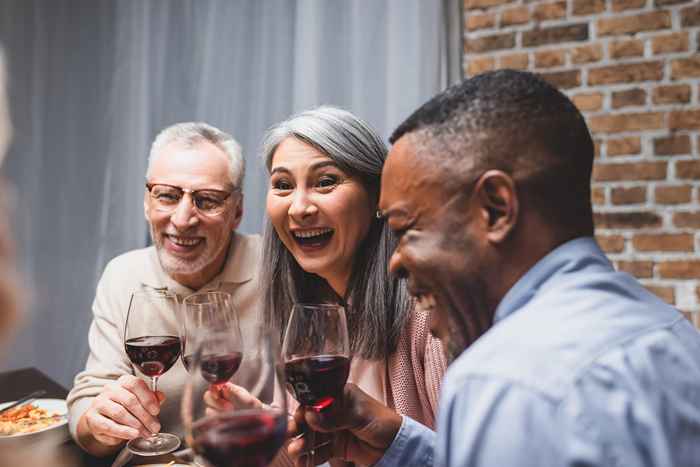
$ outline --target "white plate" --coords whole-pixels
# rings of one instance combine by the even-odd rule
[[[63,420],[55,424],[33,432],[27,433],[21,433],[10,435],[0,435],[0,441],[11,439],[26,438],[32,437],[49,431],[54,432],[58,435],[62,431],[66,436],[60,435],[63,440],[67,439],[67,406],[65,400],[59,399],[36,399],[30,402],[40,408],[47,410],[49,413],[64,416]],[[0,404],[0,410],[5,407],[13,403],[12,401]]]

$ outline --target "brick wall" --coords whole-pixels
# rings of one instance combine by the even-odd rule
[[[658,296],[682,310],[700,327],[700,0],[464,0],[464,69],[467,76],[498,68],[511,68],[535,71],[568,94],[586,117],[596,144],[596,161],[593,178],[593,200],[595,208],[596,235],[601,245],[619,269],[630,272]]]

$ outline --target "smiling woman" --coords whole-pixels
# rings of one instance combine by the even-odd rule
[[[352,360],[348,381],[356,384],[373,398],[403,414],[416,418],[429,427],[433,426],[440,384],[445,367],[442,346],[429,333],[427,312],[414,309],[403,281],[388,274],[388,262],[395,240],[384,220],[376,216],[381,171],[386,155],[385,144],[368,125],[347,111],[331,107],[321,107],[294,116],[270,129],[264,141],[263,154],[270,176],[267,200],[268,221],[264,236],[264,266],[262,282],[267,288],[264,293],[266,322],[280,330],[285,329],[293,304],[299,302],[327,302],[343,304],[346,309]],[[289,398],[288,405],[295,408],[296,403]]]

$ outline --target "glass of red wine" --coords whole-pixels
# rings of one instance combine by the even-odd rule
[[[284,377],[278,348],[270,334],[263,332],[246,347],[239,371],[234,374],[226,384],[227,402],[225,406],[212,406],[210,395],[211,383],[203,369],[209,351],[206,345],[206,331],[201,332],[201,328],[187,335],[193,340],[187,344],[194,350],[189,360],[190,370],[182,401],[182,415],[188,443],[195,453],[198,463],[208,467],[265,467],[272,461],[285,440],[287,424],[286,400],[272,402],[274,393],[283,394],[282,384]]]
[[[202,351],[200,370],[203,378],[220,391],[223,386],[236,372],[239,368],[243,357],[243,346],[238,316],[233,306],[230,294],[220,291],[207,291],[193,294],[185,298],[183,302],[183,324],[181,329],[182,357],[185,366],[189,371],[194,350],[193,345],[195,334],[199,334]]]
[[[307,304],[299,303],[294,305],[284,334],[282,354],[284,359],[287,388],[291,395],[302,405],[319,412],[330,409],[336,400],[341,397],[350,370],[350,357],[349,342],[345,312],[343,307],[337,304]],[[307,466],[313,462],[315,438],[314,432],[309,430],[307,441],[310,450],[307,456]]]
[[[125,326],[124,343],[126,353],[131,362],[141,373],[149,378],[152,391],[156,392],[158,378],[170,369],[180,356],[181,345],[177,330],[178,304],[177,296],[166,291],[157,289],[143,289],[132,293]],[[158,433],[148,437],[131,439],[126,446],[134,453],[144,456],[154,456],[172,452],[180,446],[180,440],[177,436],[167,433]]]

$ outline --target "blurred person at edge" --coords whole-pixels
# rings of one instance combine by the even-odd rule
[[[15,246],[12,238],[10,212],[12,208],[10,188],[0,176],[0,362],[6,349],[9,339],[22,317],[25,301],[15,261]],[[0,449],[0,467],[12,467],[22,465],[50,465],[56,467],[66,467],[75,465],[75,458],[61,446],[63,439],[57,439],[50,431],[39,439],[33,438],[27,441],[18,441],[10,447],[9,445]],[[0,167],[1,167],[11,140],[12,133],[6,89],[6,77],[5,58],[2,46],[0,46]]]
[[[261,314],[259,285],[260,239],[259,235],[244,235],[236,232],[243,214],[242,182],[244,175],[244,161],[239,144],[229,135],[205,123],[189,122],[176,124],[161,131],[151,146],[144,193],[144,209],[154,246],[121,254],[107,265],[97,287],[89,336],[90,353],[84,371],[78,374],[68,398],[70,431],[77,443],[92,455],[107,456],[121,448],[127,440],[162,430],[182,436],[183,429],[178,406],[188,374],[180,359],[159,378],[159,389],[157,393],[151,391],[145,378],[139,376],[124,350],[123,335],[131,293],[142,288],[169,290],[182,298],[197,291],[220,290],[230,293],[239,316],[244,339],[255,339]],[[172,327],[172,334],[179,335],[177,317],[162,316]]]
[[[565,95],[534,74],[502,69],[473,77],[440,93],[411,115],[392,135],[393,146],[382,171],[380,210],[399,240],[390,262],[391,271],[407,279],[410,292],[432,313],[431,328],[454,358],[443,381],[436,432],[367,401],[369,397],[356,387],[347,384],[342,406],[325,416],[299,409],[294,417],[319,431],[335,431],[331,445],[315,450],[319,460],[334,456],[385,466],[658,466],[700,466],[700,334],[682,314],[645,289],[635,278],[614,268],[595,241],[590,189],[594,146],[582,115]],[[303,437],[288,444],[288,453],[297,459],[305,446]]]
[[[346,312],[352,357],[348,381],[357,384],[376,404],[396,413],[409,416],[429,429],[434,427],[440,386],[446,363],[441,343],[430,334],[428,314],[414,306],[407,292],[405,281],[390,276],[387,268],[389,256],[396,242],[385,221],[376,215],[379,196],[380,175],[387,151],[380,137],[363,121],[346,110],[324,106],[297,114],[269,129],[263,141],[263,158],[270,174],[267,202],[268,219],[265,230],[262,281],[265,291],[264,317],[269,326],[284,331],[294,302],[326,302],[343,304]],[[275,396],[286,397],[292,412],[298,404],[289,394]],[[276,459],[277,466],[291,461],[283,455]],[[342,464],[341,460],[332,460],[332,464]]]

